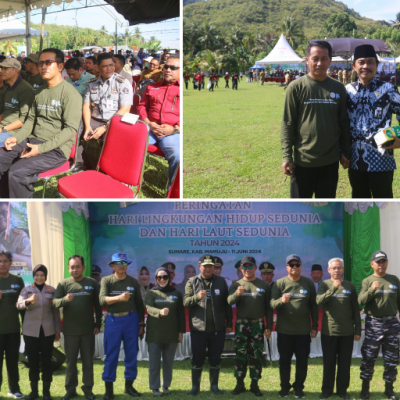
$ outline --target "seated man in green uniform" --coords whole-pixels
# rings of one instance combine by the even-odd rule
[[[37,89],[35,98],[23,128],[12,131],[13,136],[5,140],[5,147],[0,150],[0,175],[4,175],[9,170],[9,197],[14,198],[29,198],[33,196],[33,185],[37,180],[40,173],[52,169],[57,168],[64,164],[69,157],[78,129],[82,113],[82,99],[78,92],[69,84],[63,80],[61,73],[64,61],[64,55],[61,50],[49,48],[41,52],[39,64],[40,72],[46,83]]]
[[[74,86],[74,87],[80,94],[83,99],[89,80],[95,78],[95,76],[83,69],[78,58],[73,58],[68,60],[67,61],[64,67],[68,75],[67,82]]]
[[[1,132],[0,137],[0,147],[4,147],[4,141],[11,136],[8,132],[13,131],[18,132],[19,130],[24,124],[34,99],[34,92],[31,86],[26,82],[22,78],[19,74],[21,66],[18,60],[14,59],[7,59],[0,64],[2,78],[7,86],[4,96],[4,103],[0,105],[0,128]]]
[[[45,83],[45,81],[40,74],[38,66],[39,60],[39,55],[32,53],[27,57],[25,59],[25,71],[21,71],[22,78],[30,84],[35,92],[41,86]]]

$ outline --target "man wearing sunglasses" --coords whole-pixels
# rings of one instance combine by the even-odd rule
[[[302,266],[300,257],[295,254],[287,256],[286,263],[286,268],[288,276],[277,280],[273,286],[271,298],[271,305],[273,309],[277,310],[277,321],[276,330],[278,334],[278,349],[280,357],[279,364],[281,386],[280,397],[287,397],[292,386],[294,390],[296,398],[304,398],[304,383],[307,376],[308,360],[310,349],[311,338],[315,338],[318,330],[318,308],[316,302],[316,295],[314,283],[311,279],[301,276]],[[294,353],[296,357],[296,372],[295,381],[291,386],[290,382],[291,362]],[[312,328],[310,332],[310,316]]]
[[[36,90],[35,98],[24,125],[18,130],[11,131],[13,136],[5,140],[5,146],[0,152],[0,176],[8,171],[9,191],[9,198],[32,198],[34,190],[33,185],[37,180],[40,173],[59,167],[65,163],[69,158],[81,118],[82,106],[82,100],[77,91],[64,81],[61,74],[64,61],[64,54],[61,50],[49,48],[42,51],[39,60],[39,67],[40,73],[46,83]],[[28,84],[29,90],[33,91],[32,87]]]
[[[224,347],[225,339],[225,333],[232,333],[232,311],[231,306],[227,304],[228,288],[224,279],[214,274],[214,264],[212,255],[205,255],[200,257],[198,262],[200,274],[189,279],[186,284],[184,298],[184,307],[189,307],[189,319],[191,335],[192,355],[192,391],[188,394],[194,396],[199,393],[202,370],[207,352],[210,368],[210,381],[211,391],[218,396],[223,394],[218,387],[221,359],[221,355]]]
[[[4,99],[4,103],[0,103],[0,147],[3,147],[6,139],[12,136],[9,132],[14,130],[17,131],[23,126],[27,118],[34,99],[34,92],[31,86],[19,75],[21,67],[19,61],[13,58],[10,58],[0,63],[1,74],[3,81],[7,84]]]
[[[105,386],[106,392],[103,400],[112,400],[114,396],[113,389],[113,383],[116,379],[116,372],[118,364],[118,359],[122,341],[124,343],[125,359],[124,358],[125,370],[125,393],[133,397],[141,396],[133,386],[133,384],[137,376],[137,367],[138,337],[143,338],[144,332],[144,306],[141,294],[140,285],[138,281],[127,273],[128,266],[133,262],[127,259],[126,253],[114,253],[109,266],[114,270],[113,274],[102,278],[101,282],[100,299],[100,304],[106,307],[107,312],[104,335],[105,352],[106,358],[104,362],[104,370],[102,376]]]
[[[151,84],[146,89],[137,109],[140,119],[149,124],[151,130],[150,135],[149,144],[157,144],[163,152],[169,164],[169,179],[168,190],[170,186],[180,162],[180,62],[179,55],[172,55],[166,62],[163,67],[163,81]]]
[[[22,78],[30,84],[36,93],[37,89],[45,83],[45,81],[40,74],[38,66],[39,60],[39,55],[34,53],[30,53],[28,57],[25,58],[25,71],[21,70],[21,74]]]
[[[272,316],[272,310],[270,306],[271,292],[270,286],[262,280],[256,277],[257,264],[254,258],[250,256],[244,256],[241,261],[240,268],[243,274],[243,278],[233,283],[229,290],[228,303],[231,305],[236,304],[237,312],[237,319],[235,327],[235,345],[236,353],[235,372],[234,372],[237,382],[236,387],[231,394],[238,395],[246,391],[244,382],[247,372],[247,366],[249,365],[251,382],[250,391],[257,396],[263,396],[257,383],[261,379],[262,367],[262,355],[264,347],[264,334],[267,339],[271,337],[273,319]]]
[[[69,77],[65,80],[69,83],[77,90],[82,97],[84,96],[89,80],[95,78],[95,76],[91,74],[82,68],[80,61],[76,58],[71,58],[66,62],[64,67]]]

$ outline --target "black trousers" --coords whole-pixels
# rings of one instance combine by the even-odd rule
[[[225,331],[212,332],[208,332],[192,331],[191,334],[192,360],[192,368],[202,368],[208,351],[208,355],[209,365],[212,367],[218,367],[221,363],[221,355],[224,347],[225,339]]]
[[[29,158],[19,158],[27,143],[34,144],[39,144],[44,142],[36,139],[23,140],[20,144],[14,146],[9,152],[4,148],[0,148],[0,176],[8,172],[8,190],[10,198],[32,198],[34,191],[33,185],[37,182],[39,174],[48,170],[59,167],[64,164],[67,160],[60,148],[57,148],[45,153]],[[7,188],[2,188],[2,193],[6,192]],[[4,185],[3,180],[1,185]]]
[[[29,375],[29,380],[32,382],[38,382],[40,379],[40,369],[42,372],[42,382],[52,382],[52,354],[55,335],[45,336],[41,326],[39,337],[25,336],[24,334],[25,348],[28,359]]]
[[[211,87],[210,85],[209,91],[213,91],[214,87],[214,83],[211,83]]]
[[[238,82],[236,81],[232,81],[232,88],[234,91],[235,87],[237,91],[238,89]]]
[[[198,83],[198,89],[200,92],[201,89],[201,85],[202,87],[201,83]]]
[[[185,86],[187,90],[188,88],[188,81],[185,81]]]
[[[323,355],[323,374],[322,393],[326,395],[332,395],[334,390],[336,367],[337,364],[336,385],[336,394],[341,395],[346,394],[350,381],[350,371],[354,339],[354,335],[346,336],[330,336],[321,334],[321,340]]]
[[[290,390],[291,386],[296,390],[304,390],[304,383],[307,376],[308,360],[310,349],[311,338],[310,334],[304,335],[290,335],[278,333],[278,350],[280,357],[279,362],[279,366],[281,386],[282,390]],[[294,354],[296,358],[296,368],[295,381],[292,386],[290,383],[291,365],[291,360]]]
[[[226,80],[226,83],[225,88],[229,88],[229,80]]]
[[[336,194],[339,172],[338,174],[339,161],[335,162],[335,163],[320,167],[304,167],[296,165],[295,164],[294,175],[296,179],[296,184],[298,192],[298,198],[312,198],[315,193],[315,198],[335,198]],[[294,198],[293,194],[291,197]]]
[[[352,187],[352,198],[393,198],[392,184],[393,182],[394,171],[371,172],[361,171],[350,168],[348,173],[349,175],[349,180]]]
[[[215,80],[215,86],[217,89],[218,85],[218,80]]]
[[[0,334],[0,389],[2,384],[3,378],[3,358],[5,353],[9,390],[13,393],[20,391],[19,384],[19,378],[18,361],[19,357],[20,337],[20,333],[18,332],[16,333],[4,334]]]

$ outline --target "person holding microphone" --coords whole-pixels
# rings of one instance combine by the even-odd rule
[[[146,341],[148,345],[149,357],[149,385],[155,397],[166,395],[171,393],[169,389],[172,381],[173,365],[177,345],[182,342],[183,334],[186,330],[185,315],[183,304],[183,297],[179,290],[170,285],[170,274],[167,268],[157,268],[155,273],[156,285],[152,289],[147,292],[145,302],[146,308],[148,313]],[[161,356],[163,361],[163,373],[162,392],[159,391],[160,385],[160,378]]]
[[[44,265],[40,264],[33,269],[33,275],[34,283],[30,286],[24,287],[21,292],[18,299],[17,308],[26,311],[24,317],[22,331],[24,338],[25,346],[25,350],[28,360],[30,387],[31,385],[31,393],[25,398],[28,400],[34,400],[39,397],[38,388],[38,383],[40,379],[40,369],[42,373],[43,391],[43,400],[51,400],[50,389],[53,375],[52,364],[52,354],[54,341],[60,339],[61,323],[59,310],[53,307],[53,301],[55,292],[55,288],[46,284],[48,270]]]

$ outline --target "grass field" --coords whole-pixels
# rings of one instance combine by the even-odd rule
[[[254,82],[246,84],[244,79],[239,84],[239,91],[224,89],[224,83],[220,81],[220,88],[210,92],[206,89],[198,91],[193,90],[193,85],[189,85],[189,90],[183,89],[184,126],[183,147],[183,194],[185,198],[290,198],[289,181],[281,170],[282,158],[280,143],[280,131],[285,95],[284,88],[269,82],[262,86]],[[351,190],[347,173],[341,166],[337,194],[337,198],[351,198]],[[400,197],[400,176],[396,173],[394,179],[394,197]],[[400,151],[396,150],[395,155],[398,166],[400,159]],[[399,124],[393,117],[393,124]]]
[[[256,397],[248,392],[235,397],[230,393],[237,382],[233,376],[234,359],[223,359],[220,380],[220,388],[226,392],[224,396],[215,396],[209,389],[208,365],[204,369],[201,384],[202,393],[197,396],[198,399],[218,398],[223,399],[252,399]],[[174,365],[174,374],[171,387],[172,395],[167,398],[172,400],[176,398],[188,398],[187,393],[191,388],[190,360],[176,361]],[[263,370],[262,378],[259,384],[261,389],[264,393],[264,399],[279,399],[278,392],[280,390],[278,362],[276,360],[271,367],[268,361],[268,367]],[[322,357],[309,360],[308,376],[306,381],[305,392],[307,399],[319,399],[322,377]],[[374,378],[371,384],[371,399],[384,399],[383,391],[384,391],[382,359],[378,357]],[[142,398],[153,398],[148,385],[148,362],[139,362],[138,377],[134,385],[137,390],[143,394]],[[351,369],[351,382],[349,393],[352,399],[358,399],[361,387],[359,376],[360,359],[354,359]],[[65,393],[64,385],[65,373],[65,363],[54,375],[51,393],[54,399],[60,399]],[[97,360],[94,362],[95,382],[94,392],[99,400],[103,398],[104,386],[101,376],[104,362]],[[119,363],[117,374],[117,380],[114,386],[115,400],[130,398],[123,394],[124,384],[123,364]],[[26,395],[30,393],[28,369],[20,364],[20,384],[22,393]],[[6,366],[3,365],[3,384],[0,394],[0,398],[6,398],[8,387],[6,376]],[[78,400],[84,400],[80,387],[82,376],[79,372]],[[395,383],[395,390],[400,390],[399,384]],[[249,389],[249,378],[246,378],[246,385]],[[81,365],[79,361],[77,370],[81,371]],[[293,391],[287,399],[294,398]],[[338,399],[338,396],[332,396],[332,399]],[[292,375],[294,378],[294,368],[292,368]]]
[[[168,179],[168,162],[164,159],[160,157],[149,155],[148,160],[145,166],[145,171],[143,177],[145,183],[141,191],[139,198],[163,198],[166,196]],[[55,186],[47,186],[46,193],[46,198],[59,198],[57,190],[57,178],[53,178],[51,182]],[[42,198],[43,194],[43,181],[39,180],[35,185],[34,198]]]

